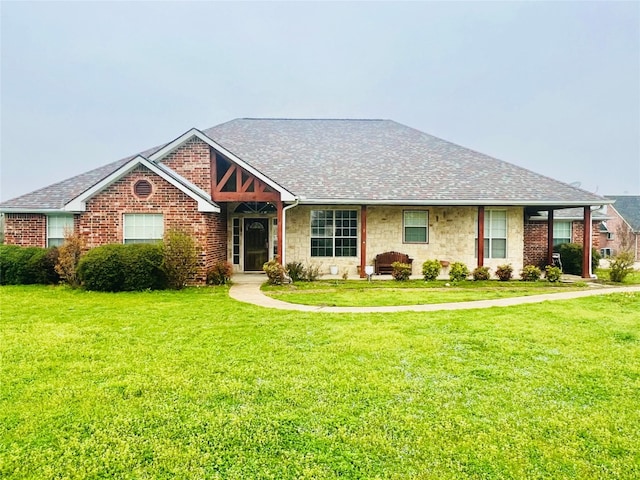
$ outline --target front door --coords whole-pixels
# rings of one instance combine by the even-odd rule
[[[244,218],[244,271],[262,271],[263,264],[268,261],[268,252],[269,246],[268,242],[269,236],[268,227],[269,223],[267,218]]]

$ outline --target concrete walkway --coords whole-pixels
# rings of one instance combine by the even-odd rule
[[[640,292],[640,285],[621,287],[596,287],[586,290],[497,299],[450,303],[400,306],[352,307],[314,306],[287,303],[270,297],[262,293],[259,286],[266,281],[266,274],[257,273],[255,274],[234,274],[233,279],[233,284],[229,292],[230,297],[239,301],[264,307],[285,310],[309,312],[338,313],[376,313],[410,311],[422,312],[484,308],[499,306],[509,306],[555,300],[562,300],[614,293],[629,292]]]

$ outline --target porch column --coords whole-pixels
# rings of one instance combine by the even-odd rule
[[[479,267],[483,266],[484,260],[484,234],[485,214],[485,210],[484,206],[478,206],[478,223],[477,228],[478,232],[477,249],[478,255],[477,266]]]
[[[366,225],[367,217],[367,209],[366,205],[362,205],[360,219],[361,223],[360,242],[360,278],[366,278],[365,268],[367,264],[366,255],[366,249],[367,229]]]
[[[283,201],[278,201],[274,203],[276,203],[277,215],[277,252],[278,260],[282,265],[283,253],[283,247],[284,249],[283,240]]]
[[[591,210],[590,206],[584,206],[583,245],[582,274],[582,278],[591,278],[591,232],[592,228],[591,217]]]
[[[554,212],[553,208],[548,210],[547,231],[547,265],[553,265],[553,234],[554,216]]]

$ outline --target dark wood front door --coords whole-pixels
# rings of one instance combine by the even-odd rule
[[[268,232],[268,219],[262,218],[245,218],[244,223],[244,271],[262,271],[263,264],[268,261]]]

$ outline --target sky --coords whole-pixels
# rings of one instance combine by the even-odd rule
[[[599,194],[640,194],[640,2],[140,2],[36,2],[0,1],[1,37],[0,104],[0,198],[4,201],[172,140],[193,127],[203,129],[240,117],[301,118],[377,118],[390,119],[567,183],[580,182],[581,188]]]

